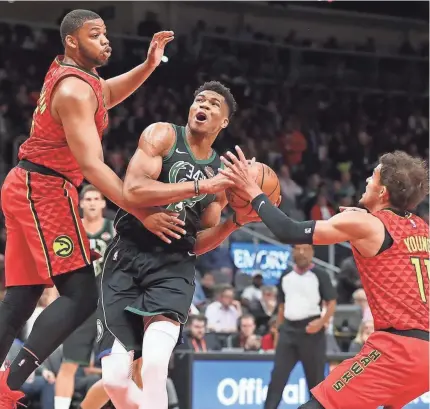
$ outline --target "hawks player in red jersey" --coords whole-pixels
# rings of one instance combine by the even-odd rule
[[[231,162],[222,157],[227,169],[220,172],[231,178],[235,183],[252,202],[253,207],[267,227],[284,243],[293,244],[311,243],[319,245],[329,245],[346,241],[350,242],[374,320],[375,331],[369,338],[358,355],[343,362],[330,373],[326,379],[312,390],[313,398],[299,408],[306,409],[352,409],[375,408],[382,406],[392,409],[399,409],[429,390],[429,305],[430,301],[429,280],[429,227],[422,219],[410,213],[428,194],[429,186],[428,169],[423,161],[400,151],[383,155],[372,176],[367,179],[367,187],[359,203],[368,211],[345,211],[325,221],[313,221],[295,222],[272,205],[254,181],[250,167],[241,150],[237,148],[240,161],[233,154],[228,153]]]
[[[118,206],[124,207],[122,195],[122,181],[103,161],[101,138],[107,123],[107,110],[123,101],[143,83],[160,63],[167,43],[173,39],[173,32],[168,31],[155,34],[149,48],[147,60],[129,72],[105,81],[98,76],[96,68],[108,62],[111,52],[104,22],[97,14],[86,10],[74,10],[65,16],[60,31],[66,54],[55,59],[48,71],[33,118],[30,136],[19,150],[19,163],[6,177],[2,190],[2,208],[5,215],[7,232],[5,269],[7,293],[0,307],[0,364],[4,360],[13,340],[32,313],[45,286],[55,284],[61,296],[39,316],[27,341],[10,368],[0,374],[0,408],[5,409],[14,408],[22,395],[18,390],[27,378],[96,308],[98,297],[88,240],[79,217],[77,187],[85,177]],[[174,234],[174,227],[167,231],[159,227],[169,222],[181,223],[171,214],[154,210],[154,214],[136,209],[128,209],[157,235]]]

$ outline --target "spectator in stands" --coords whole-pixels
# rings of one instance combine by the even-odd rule
[[[227,339],[227,348],[241,348],[246,351],[251,350],[258,350],[260,347],[259,338],[255,335],[256,326],[255,319],[253,315],[249,314],[244,314],[239,319],[239,332],[235,334],[230,335]]]
[[[291,178],[290,173],[290,168],[285,164],[281,166],[279,173],[279,178],[281,190],[282,198],[284,200],[289,200],[294,207],[296,206],[296,199],[303,193],[303,189]]]
[[[352,296],[354,304],[360,306],[361,309],[363,313],[363,317],[369,307],[366,294],[363,288],[360,288],[355,291],[354,292]]]
[[[233,272],[234,266],[232,261],[230,255],[228,247],[221,246],[203,255],[198,258],[197,269],[205,273],[210,271],[213,276],[216,284],[231,283],[233,278]]]
[[[252,276],[252,282],[250,286],[245,287],[241,295],[241,300],[243,305],[249,307],[253,303],[257,302],[261,299],[262,293],[261,288],[263,285],[263,276],[259,271],[255,271]]]
[[[269,331],[262,337],[261,342],[261,349],[265,351],[270,351],[275,350],[278,340],[279,332],[278,334],[277,318],[278,317],[274,316],[269,320]]]
[[[359,329],[356,337],[351,343],[349,348],[349,352],[354,354],[358,353],[361,349],[363,345],[367,340],[370,335],[374,332],[374,325],[373,320],[367,320],[362,322]]]
[[[320,191],[317,196],[317,200],[315,205],[311,209],[310,215],[312,220],[327,220],[331,218],[335,213],[331,205],[329,204],[327,196],[324,191]]]
[[[336,305],[336,293],[329,276],[325,271],[314,269],[312,262],[314,253],[312,245],[294,245],[293,256],[295,264],[292,269],[287,270],[281,277],[278,288],[278,295],[279,307],[278,311],[279,337],[275,353],[274,364],[264,409],[276,409],[280,402],[284,388],[291,372],[298,361],[302,362],[305,371],[308,389],[311,389],[324,379],[324,375],[326,359],[326,347],[325,326],[334,314]],[[326,305],[326,311],[323,317],[321,308],[323,300]]]
[[[258,333],[267,333],[269,325],[269,321],[276,312],[277,304],[277,288],[274,286],[262,286],[261,291],[262,295],[260,300],[256,300],[249,305],[249,310],[255,318],[257,327]]]
[[[337,277],[337,282],[338,304],[349,304],[353,302],[353,293],[358,289],[362,287],[361,281],[355,261],[352,255],[343,260],[340,266],[340,271]]]
[[[207,300],[212,301],[214,296],[214,289],[215,283],[214,276],[209,272],[205,272],[201,280],[201,286]]]
[[[234,288],[230,285],[225,284],[220,286],[217,292],[215,301],[208,305],[205,315],[208,321],[208,329],[215,332],[228,333],[232,333],[237,331],[237,323],[239,318],[242,314],[242,310],[240,302],[234,299]]]
[[[192,350],[196,352],[203,352],[221,350],[221,345],[219,341],[214,333],[207,333],[207,320],[205,316],[201,315],[191,315],[189,319],[188,327],[184,334],[184,343],[177,348],[179,349]]]

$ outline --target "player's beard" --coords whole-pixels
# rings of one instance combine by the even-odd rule
[[[81,42],[78,43],[80,53],[89,63],[89,64],[94,66],[95,67],[99,67],[105,65],[107,62],[107,60],[102,60],[100,56],[98,58],[93,55],[85,45]]]

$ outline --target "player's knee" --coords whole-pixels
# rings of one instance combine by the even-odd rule
[[[313,398],[312,397],[309,401],[299,407],[298,409],[325,409],[323,405],[315,399]]]
[[[93,313],[97,309],[98,295],[96,280],[94,274],[94,269],[92,265],[75,270],[73,272],[53,277],[54,282],[61,296],[67,297],[79,306],[77,313],[86,317]]]
[[[112,348],[111,354],[102,358],[101,365],[102,363],[102,381],[105,390],[109,396],[127,390],[130,380],[129,375],[131,370],[132,362],[131,356],[125,348],[116,340]]]
[[[79,364],[72,362],[62,362],[59,371],[57,378],[60,377],[61,379],[61,375],[69,377],[74,377],[79,367]]]
[[[150,324],[145,332],[144,339],[144,355],[142,365],[142,379],[144,384],[146,380],[153,379],[162,380],[167,378],[169,360],[174,347],[176,344],[180,331],[180,327],[169,321],[157,321]],[[151,352],[147,354],[145,353],[146,349]]]

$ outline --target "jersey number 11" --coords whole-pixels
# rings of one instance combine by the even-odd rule
[[[410,260],[415,269],[421,299],[425,304],[427,301],[425,290],[424,281],[422,261],[423,261],[424,265],[424,267],[427,271],[427,275],[430,282],[430,263],[429,259],[422,259],[418,257],[411,257]]]

